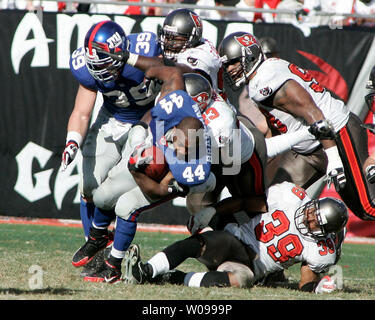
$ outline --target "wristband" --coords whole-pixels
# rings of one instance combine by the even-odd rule
[[[332,168],[336,168],[344,166],[342,164],[341,158],[339,154],[337,146],[334,146],[324,150],[327,156],[328,162],[328,167]]]
[[[129,57],[126,63],[129,65],[133,67],[135,67],[135,65],[138,59],[139,55],[132,53],[129,52]]]
[[[75,141],[77,143],[78,147],[80,147],[83,140],[81,134],[75,131],[68,131],[66,139],[66,143],[68,143],[70,141]]]

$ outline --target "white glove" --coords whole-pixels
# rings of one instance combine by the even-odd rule
[[[338,152],[337,146],[335,146],[325,150],[328,159],[328,163],[327,167],[326,176],[328,188],[329,189],[332,182],[333,182],[336,190],[338,192],[345,187],[346,183],[346,179],[342,161]]]
[[[368,165],[370,166],[366,167],[366,178],[369,183],[374,184],[375,182],[375,165]]]
[[[310,125],[309,128],[310,133],[314,135],[318,140],[328,139],[333,140],[335,137],[335,131],[333,126],[331,122],[327,119],[323,119],[316,122]]]
[[[335,280],[330,277],[331,276],[325,275],[320,281],[315,289],[315,293],[317,294],[326,293],[331,293],[337,289],[337,285],[335,284]]]
[[[62,167],[61,171],[65,171],[67,167],[74,159],[78,151],[79,147],[76,141],[69,141],[66,145],[62,155]]]
[[[186,196],[189,192],[189,187],[178,183],[173,177],[169,182],[168,185],[168,193],[175,194],[176,194],[183,197],[184,196]]]
[[[199,212],[190,218],[189,224],[188,228],[192,235],[193,235],[200,232],[199,231],[203,229],[208,226],[209,223],[213,217],[216,213],[216,209],[212,207],[208,207],[203,209]]]
[[[71,131],[67,132],[66,145],[62,155],[61,171],[65,171],[68,166],[74,159],[75,158],[81,143],[83,139],[81,135],[77,132]]]
[[[147,155],[142,155],[143,151],[152,147],[152,144],[151,139],[145,139],[147,140],[135,147],[135,148],[130,158],[128,163],[128,167],[130,171],[137,171],[141,170],[154,159],[152,153]]]
[[[132,126],[128,133],[128,138],[127,142],[132,150],[146,140],[149,134],[148,128],[147,124],[141,121],[136,124],[132,125]]]

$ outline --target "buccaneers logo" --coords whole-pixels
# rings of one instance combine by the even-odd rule
[[[246,47],[249,47],[254,44],[257,44],[257,42],[254,36],[250,34],[246,34],[244,35],[239,37],[235,37],[236,40],[242,45]]]
[[[202,23],[200,17],[198,15],[191,13],[190,14],[193,20],[195,25],[197,28],[201,28],[202,27]]]
[[[206,105],[207,105],[208,99],[209,101],[209,96],[207,92],[203,92],[197,95],[192,97],[193,100],[197,103],[198,103],[199,106]]]
[[[272,88],[268,87],[264,88],[259,90],[260,94],[264,95],[262,96],[267,96],[271,95],[273,91]]]
[[[193,66],[197,66],[198,62],[198,59],[189,56],[187,59],[187,62]]]

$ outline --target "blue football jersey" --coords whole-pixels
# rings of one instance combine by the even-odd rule
[[[163,97],[155,106],[151,111],[152,118],[149,126],[153,136],[153,143],[163,151],[170,170],[178,183],[190,186],[200,184],[205,182],[209,176],[211,167],[211,144],[207,128],[202,117],[199,107],[189,95],[184,90],[176,90]],[[188,161],[182,160],[177,158],[172,144],[168,144],[165,138],[165,134],[171,129],[180,123],[185,117],[193,117],[198,119],[202,122],[203,128],[203,137],[204,141],[200,141],[199,146],[196,151],[195,157],[189,157]]]
[[[117,119],[123,122],[137,123],[148,110],[153,107],[157,92],[148,96],[144,80],[144,72],[125,63],[121,76],[116,80],[108,83],[104,83],[93,78],[89,72],[86,66],[84,54],[85,54],[84,47],[81,47],[73,52],[70,59],[70,68],[72,73],[79,83],[88,88],[99,91],[103,94],[103,106]],[[143,33],[131,34],[127,36],[129,43],[129,52],[151,57],[161,55],[161,49],[155,34],[151,32],[141,32]]]

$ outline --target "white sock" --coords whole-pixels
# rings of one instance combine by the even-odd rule
[[[123,259],[125,256],[125,252],[127,251],[122,251],[118,250],[113,247],[112,248],[110,254],[114,257],[119,259]]]
[[[158,275],[161,274],[163,274],[169,271],[169,262],[164,252],[159,252],[150,259],[149,258],[148,263],[152,266],[153,270],[153,278]]]
[[[92,224],[92,225],[95,229],[99,229],[103,230],[109,228],[107,226],[105,227],[100,227],[95,225],[93,221]]]
[[[190,287],[200,287],[200,284],[206,272],[191,272],[187,274],[184,279],[184,285]]]

